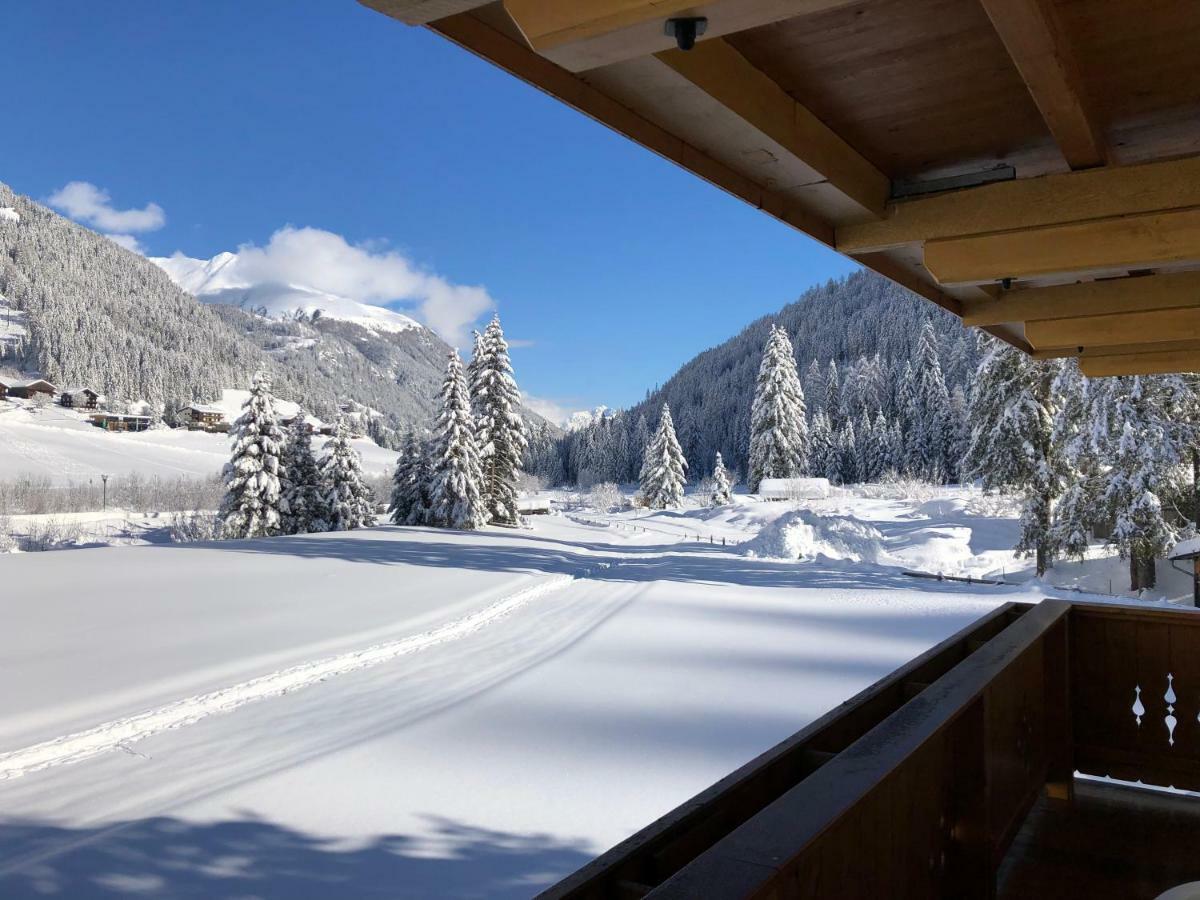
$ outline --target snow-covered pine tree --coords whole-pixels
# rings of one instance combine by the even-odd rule
[[[323,518],[322,480],[318,464],[312,449],[311,429],[302,409],[298,409],[295,417],[287,430],[282,466],[283,496],[286,511],[283,518],[282,531],[288,534],[314,533],[328,530],[328,525]]]
[[[223,469],[226,491],[220,511],[223,536],[230,538],[262,537],[280,533],[283,507],[280,479],[284,436],[277,419],[269,377],[260,371],[255,376],[250,394],[243,405],[241,414],[232,427],[233,444],[231,458]]]
[[[806,369],[802,380],[802,384],[810,413],[814,414],[823,408],[826,390],[824,369],[814,356]]]
[[[1077,360],[1065,360],[1052,384],[1052,394],[1058,401],[1051,439],[1061,458],[1065,486],[1061,497],[1055,506],[1051,528],[1052,543],[1056,552],[1083,560],[1089,547],[1089,535],[1094,523],[1101,514],[1098,493],[1100,468],[1098,434],[1093,429],[1093,407],[1103,392],[1101,387],[1107,380],[1091,383],[1081,373]]]
[[[725,467],[721,453],[717,451],[712,479],[713,487],[710,502],[712,506],[721,506],[730,504],[732,500],[732,488],[729,474]]]
[[[917,363],[915,371],[916,406],[918,413],[910,436],[917,472],[931,482],[942,483],[947,477],[949,441],[948,404],[949,399],[939,360],[937,336],[931,321],[927,318],[923,325],[917,349]]]
[[[871,439],[868,457],[870,469],[869,481],[877,482],[883,479],[884,475],[894,468],[892,460],[891,433],[891,427],[883,411],[879,409],[871,426]]]
[[[363,481],[360,456],[351,443],[351,433],[344,417],[339,416],[334,427],[333,434],[326,443],[320,463],[320,469],[324,492],[322,500],[323,515],[331,531],[346,531],[375,524],[374,499],[368,485]]]
[[[825,394],[821,407],[829,421],[831,432],[836,433],[840,427],[841,393],[839,369],[835,359],[831,359],[828,366],[824,383]]]
[[[801,475],[808,463],[808,433],[803,393],[797,373],[791,342],[783,329],[772,326],[760,366],[751,413],[748,486],[751,492],[756,491],[763,478],[791,478]]]
[[[484,335],[477,330],[472,330],[473,347],[471,358],[466,367],[465,374],[471,398],[471,410],[473,418],[479,414],[476,407],[477,395],[477,381],[479,368],[483,362],[484,352]]]
[[[441,391],[441,410],[435,428],[432,459],[431,523],[439,526],[465,530],[482,528],[487,523],[487,511],[481,489],[483,478],[470,407],[469,390],[457,350],[449,354],[445,378]]]
[[[839,482],[843,484],[851,484],[859,481],[857,439],[853,421],[847,418],[838,434]]]
[[[654,509],[664,509],[679,506],[683,499],[686,476],[685,471],[688,465],[676,436],[669,406],[664,403],[658,428],[646,449],[640,477],[640,488],[645,505]]]
[[[471,397],[482,476],[482,494],[488,517],[494,523],[515,524],[521,520],[517,506],[517,478],[522,458],[528,443],[523,420],[519,411],[521,396],[514,379],[506,341],[498,315],[493,317],[476,347]],[[610,421],[605,436],[611,438],[616,426]],[[604,473],[607,480],[614,480],[620,475],[614,471]],[[612,462],[615,454],[609,452],[607,462]]]
[[[876,440],[869,410],[864,406],[860,413],[856,430],[856,469],[859,482],[867,483],[876,481],[878,477],[878,471],[875,458]]]
[[[923,461],[912,439],[921,426],[922,411],[918,394],[916,376],[910,360],[905,360],[896,388],[896,420],[902,439],[898,446],[903,456],[896,459],[897,471],[903,474],[917,475]]]
[[[409,525],[409,518],[416,504],[417,488],[415,481],[415,472],[419,462],[420,449],[417,443],[415,434],[409,430],[401,443],[392,477],[392,487],[389,504],[389,521],[397,525]]]
[[[828,418],[822,410],[813,415],[810,433],[810,449],[808,473],[816,477],[826,477],[835,480],[839,464],[835,438],[831,430]]]
[[[1050,531],[1052,501],[1062,488],[1060,466],[1051,440],[1054,409],[1051,388],[1055,373],[1053,365],[1035,360],[997,340],[979,365],[971,402],[970,417],[973,427],[964,466],[970,477],[981,477],[985,489],[1016,489],[1025,497],[1021,517],[1021,534],[1016,550],[1024,555],[1034,555],[1037,575],[1043,576],[1051,560],[1052,537]]]
[[[1163,555],[1178,537],[1177,518],[1169,514],[1173,499],[1186,493],[1180,483],[1188,447],[1179,439],[1187,433],[1172,426],[1181,403],[1187,403],[1185,382],[1177,376],[1163,378],[1120,377],[1120,389],[1112,392],[1115,403],[1109,422],[1109,447],[1104,456],[1108,466],[1101,476],[1103,505],[1114,523],[1110,541],[1130,564],[1130,590],[1137,591],[1156,586],[1155,559]]]

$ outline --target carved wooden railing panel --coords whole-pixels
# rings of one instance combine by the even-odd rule
[[[1072,704],[1076,768],[1083,773],[1200,791],[1200,615],[1179,611],[1076,604],[1071,616]]]

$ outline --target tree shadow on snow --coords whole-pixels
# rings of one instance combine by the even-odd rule
[[[1,823],[0,895],[8,900],[54,896],[93,900],[124,898],[262,898],[266,900],[303,900],[363,898],[525,898],[581,866],[595,855],[585,845],[542,834],[520,835],[468,826],[436,817],[428,820],[434,849],[405,835],[388,835],[350,845],[253,818],[200,824],[167,817],[155,817],[92,829],[20,821]]]

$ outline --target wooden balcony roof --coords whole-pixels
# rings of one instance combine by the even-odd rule
[[[1080,356],[1085,373],[1096,375],[1200,370],[1200,53],[1200,5],[1191,0],[721,0],[688,3],[678,0],[360,0],[389,16],[436,32],[826,245],[837,249],[965,319],[1040,357]],[[703,15],[708,26],[692,50],[681,51],[663,30],[666,18]]]

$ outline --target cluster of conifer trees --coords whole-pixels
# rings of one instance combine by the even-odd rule
[[[363,480],[360,457],[352,445],[350,431],[344,419],[339,418],[320,458],[313,453],[311,429],[300,409],[286,432],[280,424],[269,378],[262,372],[255,376],[251,392],[232,428],[232,455],[223,472],[226,490],[219,514],[222,537],[241,538],[347,530],[374,524],[374,501],[371,490]]]
[[[471,362],[465,371],[456,350],[450,353],[440,396],[440,412],[432,434],[409,433],[400,452],[393,479],[391,522],[403,525],[429,525],[467,530],[476,529],[489,522],[512,526],[520,521],[517,500],[517,477],[529,442],[520,410],[520,394],[514,378],[506,340],[498,317],[494,317],[482,334],[477,333]]]

